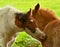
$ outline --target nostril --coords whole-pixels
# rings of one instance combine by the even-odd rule
[[[44,39],[47,39],[47,35],[45,33]]]
[[[45,34],[41,36],[40,39],[43,40],[47,39],[47,35]]]
[[[42,36],[43,39],[47,39],[47,35],[46,34]]]

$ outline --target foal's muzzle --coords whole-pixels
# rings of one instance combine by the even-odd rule
[[[45,33],[38,28],[36,28],[36,36],[38,40],[42,41],[46,40],[47,36]]]

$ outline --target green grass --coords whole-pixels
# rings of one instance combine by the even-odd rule
[[[31,7],[33,9],[36,4],[39,3],[42,9],[43,8],[48,8],[52,10],[56,13],[57,17],[60,17],[60,0],[0,0],[0,7],[3,7],[9,5],[15,7],[20,10],[24,12],[27,12]]]
[[[16,7],[16,8],[25,12],[29,10],[29,8],[34,8],[34,7],[37,3],[41,3],[40,4],[42,8],[47,8],[51,9],[55,11],[58,17],[60,17],[60,0],[0,0],[0,7],[7,6],[5,5],[10,5]]]
[[[33,38],[29,35],[28,35],[24,32],[20,32],[20,36],[19,34],[16,39],[15,40],[15,41],[12,46],[13,47],[18,47],[16,46],[23,47],[34,47],[32,46],[37,47],[42,47],[41,43],[37,40]],[[24,35],[23,36],[23,34],[24,34]]]

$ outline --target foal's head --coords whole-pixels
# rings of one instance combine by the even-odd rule
[[[38,27],[38,25],[36,21],[32,16],[32,12],[30,8],[30,11],[26,12],[28,13],[16,13],[16,18],[15,23],[19,28],[23,28],[26,32],[35,38],[39,40],[41,40],[45,39],[46,35],[46,34],[40,31]]]
[[[39,2],[35,7],[32,12],[32,16],[37,20],[37,23],[39,23],[39,27],[42,31],[46,25],[50,22],[57,19],[55,16],[55,15],[52,11],[48,9],[44,9],[40,8]]]

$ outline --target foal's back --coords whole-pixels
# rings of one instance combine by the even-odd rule
[[[43,41],[43,47],[60,47],[60,20],[56,20],[51,22],[45,27],[44,31],[47,35],[47,39],[44,43]]]

